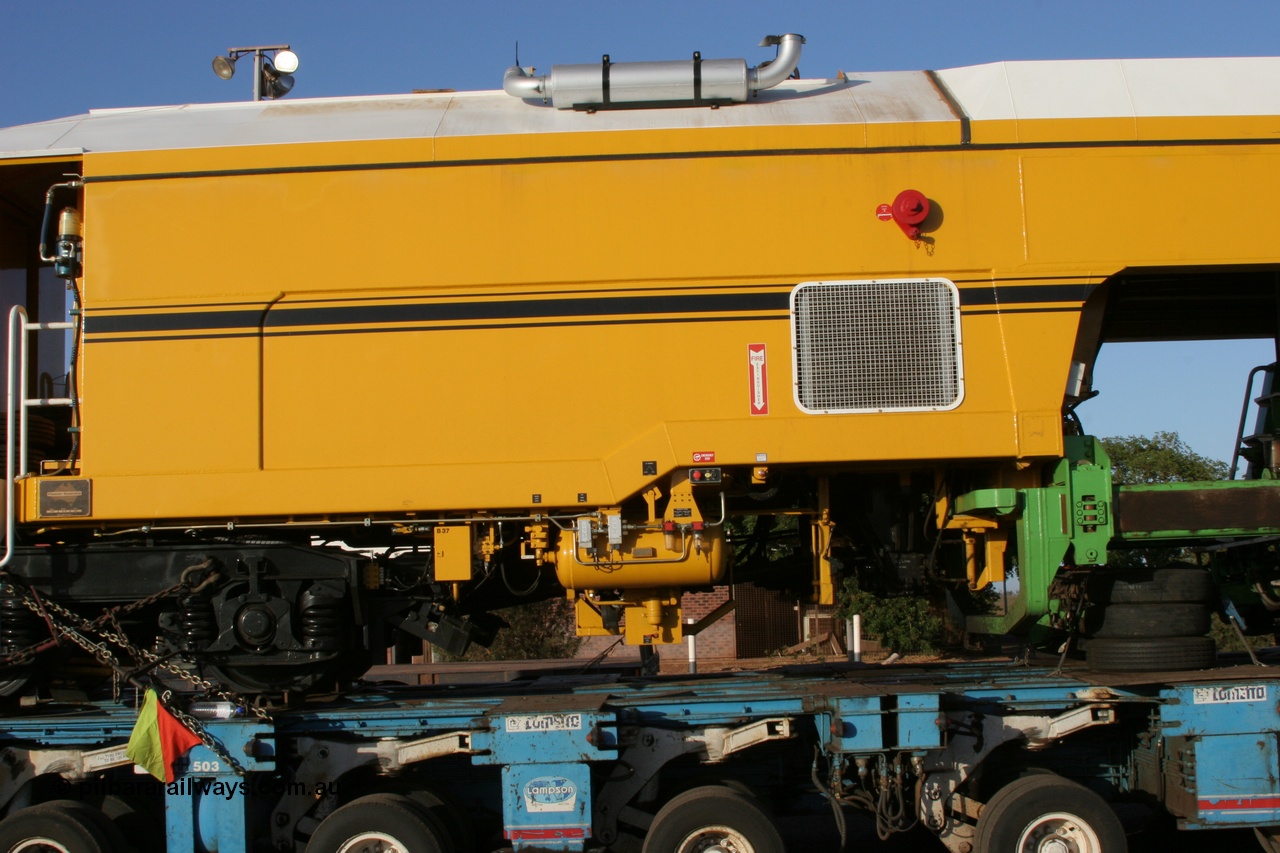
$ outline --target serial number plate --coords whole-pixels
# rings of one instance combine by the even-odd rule
[[[511,733],[557,731],[574,731],[583,729],[582,715],[578,713],[558,714],[516,715],[505,717],[505,731]]]
[[[1194,704],[1212,704],[1266,702],[1268,697],[1268,690],[1266,686],[1257,685],[1247,686],[1213,687],[1201,687],[1193,689],[1193,698]]]

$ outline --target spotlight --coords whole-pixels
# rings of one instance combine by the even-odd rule
[[[224,56],[218,56],[213,59],[212,66],[216,75],[222,79],[227,80],[231,79],[234,75],[235,71],[235,60]]]
[[[279,98],[288,94],[294,86],[293,74],[299,66],[298,56],[286,45],[258,46],[228,49],[227,56],[216,56],[212,62],[214,73],[223,80],[230,80],[234,75],[236,62],[245,55],[253,54],[255,66],[253,97],[254,101]],[[267,58],[266,53],[273,53],[271,59]]]

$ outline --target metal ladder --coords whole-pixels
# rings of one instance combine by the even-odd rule
[[[16,522],[18,482],[30,475],[28,413],[31,407],[72,406],[75,401],[70,397],[27,397],[27,376],[29,356],[29,334],[34,332],[75,330],[76,323],[69,321],[47,322],[30,322],[24,306],[13,306],[9,313],[6,388],[6,408],[4,520],[4,548],[0,560],[0,567],[7,566],[13,557]]]
[[[1276,409],[1280,401],[1280,390],[1276,389],[1275,381],[1280,362],[1254,367],[1249,374],[1242,406],[1235,448],[1230,468],[1229,479],[1235,479],[1239,461],[1242,457],[1249,463],[1244,479],[1257,479],[1262,477],[1265,469],[1276,470],[1280,465],[1280,412]],[[1253,433],[1245,436],[1245,427],[1251,402],[1258,407]],[[1256,397],[1252,396],[1256,379],[1259,374],[1263,374],[1261,393]]]

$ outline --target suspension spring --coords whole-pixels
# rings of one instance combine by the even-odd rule
[[[6,654],[32,645],[47,637],[47,631],[43,630],[39,618],[25,606],[21,597],[15,594],[13,588],[6,584],[0,595],[0,653]]]
[[[211,602],[208,596],[201,594],[192,594],[181,599],[182,612],[179,622],[179,644],[183,652],[202,651],[214,642],[218,636],[216,616]]]
[[[307,651],[335,651],[341,647],[341,641],[345,633],[342,615],[343,609],[343,599],[331,596],[306,595],[304,599],[300,621],[303,646]]]

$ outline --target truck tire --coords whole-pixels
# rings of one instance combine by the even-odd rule
[[[477,847],[475,828],[461,808],[450,799],[428,790],[416,790],[405,794],[444,831],[448,847],[453,853],[474,853]]]
[[[1173,638],[1125,639],[1095,639],[1087,642],[1086,657],[1090,668],[1100,671],[1125,672],[1148,672],[1199,670],[1212,668],[1216,661],[1216,644],[1212,637],[1179,637]]]
[[[1209,631],[1209,610],[1203,603],[1149,603],[1145,604],[1111,604],[1104,607],[1094,606],[1085,609],[1081,626],[1085,635],[1103,639],[1174,637],[1189,637],[1202,636]]]
[[[44,803],[21,810],[0,821],[0,853],[15,851],[56,851],[60,853],[127,853],[132,850],[106,816],[99,811],[81,802],[72,800],[58,800]]]
[[[322,821],[306,845],[306,853],[358,853],[367,849],[377,850],[381,853],[452,853],[445,839],[445,833],[431,817],[407,797],[391,794],[373,794],[355,800],[339,808]]]
[[[1186,563],[1156,568],[1109,570],[1105,569],[1094,571],[1088,581],[1087,591],[1090,601],[1099,604],[1128,604],[1185,602],[1190,603],[1204,603],[1212,598],[1214,590],[1212,577],[1207,570]]]
[[[139,796],[107,794],[98,803],[99,810],[113,824],[117,831],[139,851],[164,850],[166,842],[164,803],[158,798],[147,798]]]
[[[720,785],[709,785],[688,790],[672,798],[656,814],[645,838],[641,853],[696,853],[710,849],[732,851],[736,853],[785,853],[785,846],[777,828],[760,803],[740,790]]]
[[[1126,853],[1127,843],[1123,828],[1116,815],[1101,797],[1080,785],[1052,774],[1038,774],[1019,778],[997,792],[979,813],[974,840],[974,849],[988,853],[1014,853],[1019,851],[1059,849],[1080,853]]]

